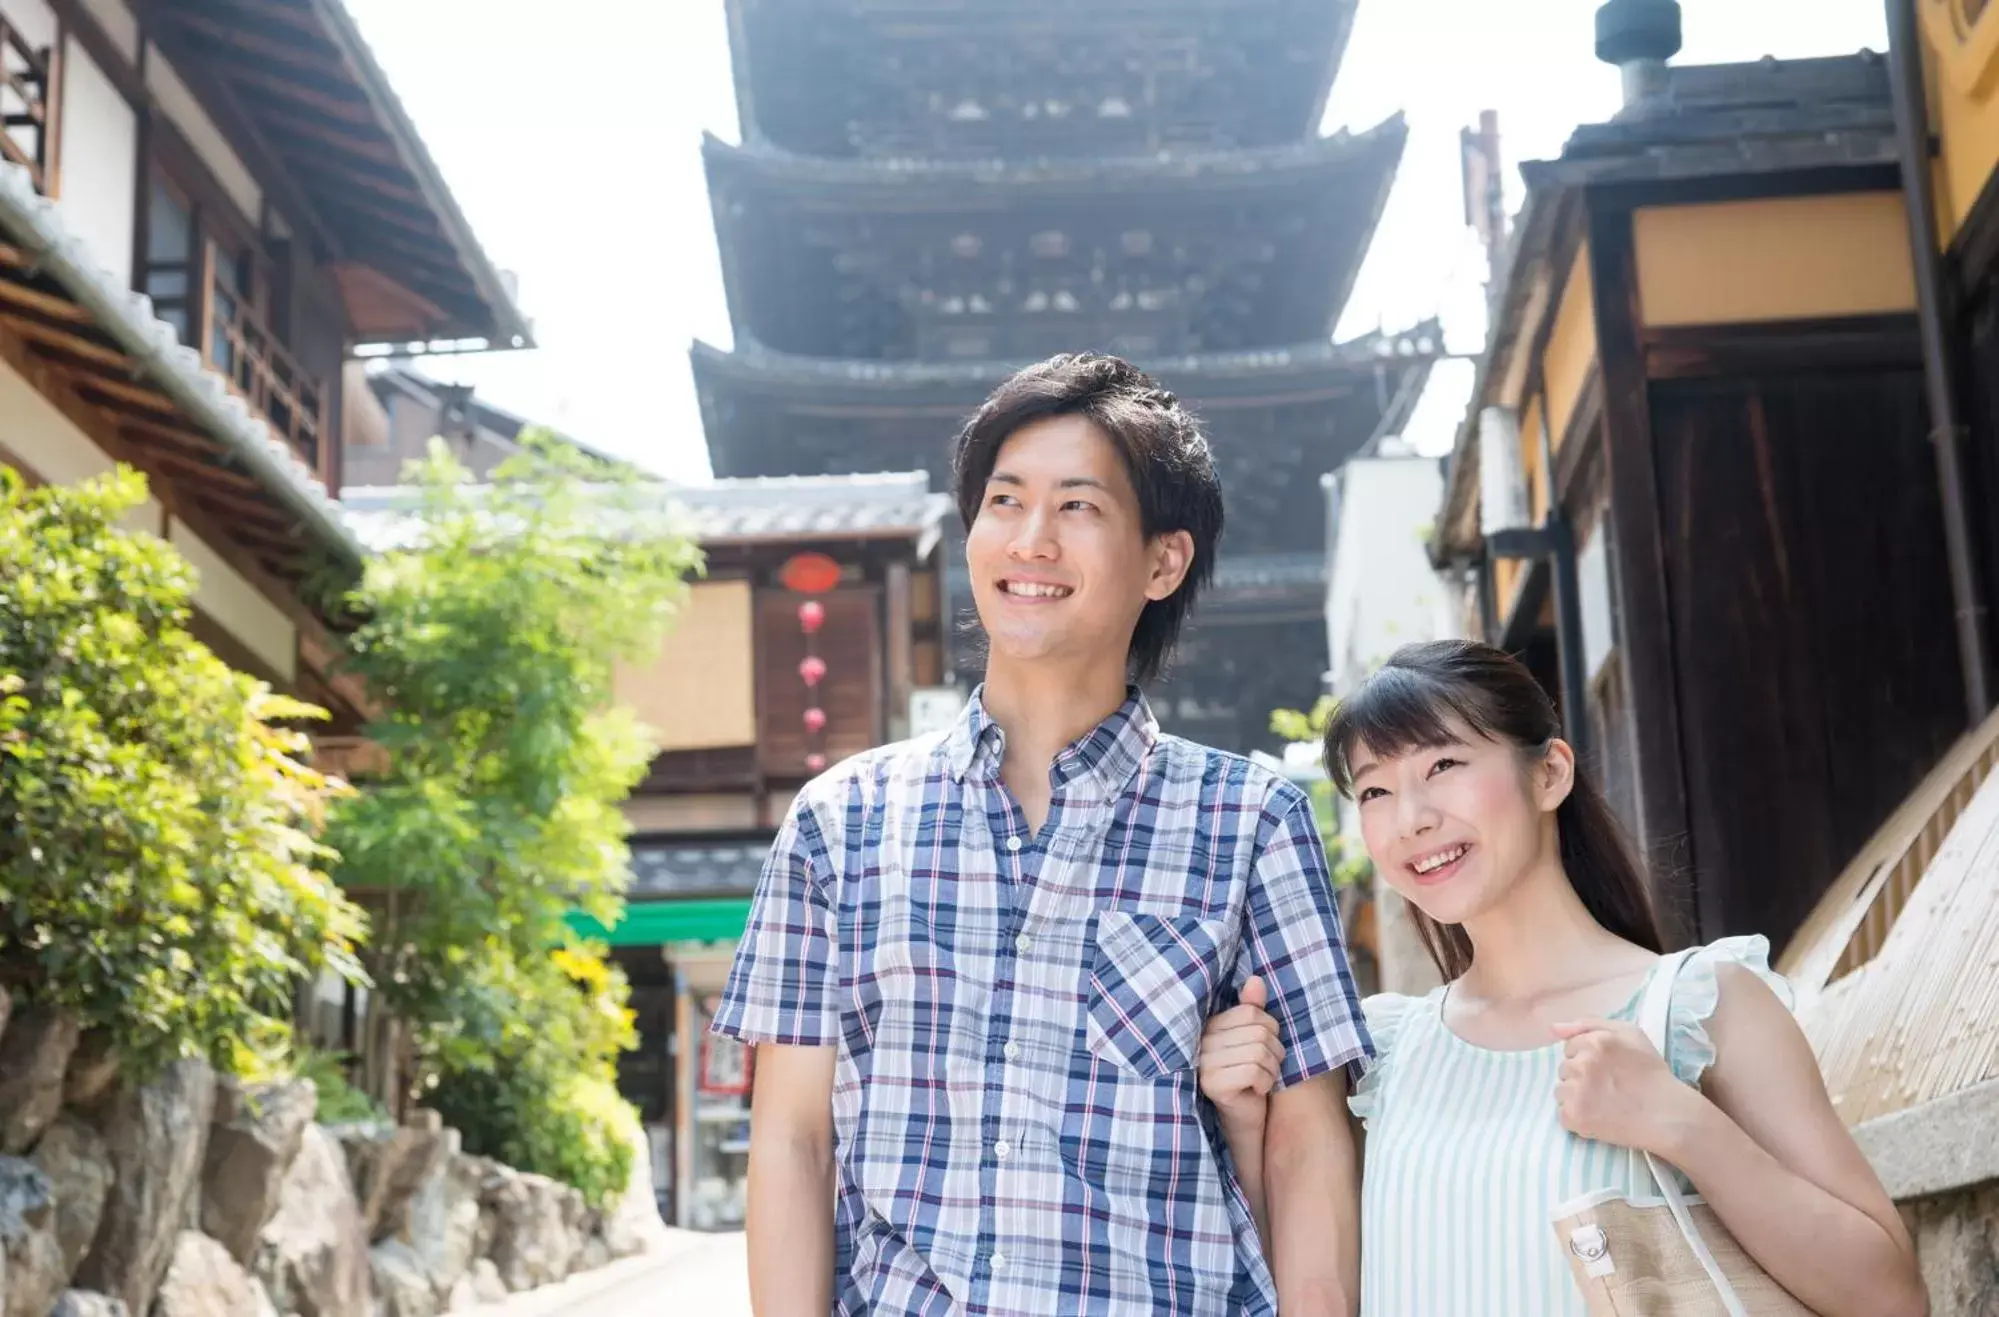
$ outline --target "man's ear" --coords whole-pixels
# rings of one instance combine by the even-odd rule
[[[1192,535],[1184,529],[1165,533],[1155,538],[1151,543],[1152,572],[1146,591],[1148,599],[1158,601],[1167,599],[1179,589],[1194,565],[1196,551]]]

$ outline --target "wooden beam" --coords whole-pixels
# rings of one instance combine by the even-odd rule
[[[308,138],[319,144],[332,147],[348,155],[369,163],[386,166],[397,176],[407,176],[407,168],[389,141],[379,136],[369,137],[349,132],[313,117],[295,114],[267,103],[260,103],[258,108],[259,120],[288,135]]]
[[[1894,368],[1915,369],[1922,365],[1922,346],[1917,320],[1912,313],[1750,324],[1649,330],[1644,339],[1648,377],[1656,381],[1775,372]]]
[[[91,375],[79,382],[79,387],[146,410],[170,417],[180,417],[182,413],[176,404],[164,394],[150,388],[130,384],[96,375]]]
[[[1649,865],[1661,919],[1670,940],[1684,946],[1700,936],[1679,708],[1678,681],[1657,481],[1657,461],[1644,356],[1632,210],[1592,199],[1587,218],[1604,405],[1605,457],[1617,546],[1613,555],[1620,598],[1618,638],[1629,690],[1637,784],[1639,841]]]
[[[196,460],[186,455],[182,450],[162,446],[149,449],[151,461],[165,468],[177,477],[195,481],[206,481],[250,495],[261,497],[266,493],[255,480],[236,471]]]
[[[329,204],[345,213],[393,225],[405,233],[417,239],[442,245],[443,238],[432,216],[426,211],[421,217],[411,212],[400,212],[375,205],[348,192]],[[441,269],[456,269],[455,257],[449,266],[439,263]]]
[[[49,318],[75,325],[95,327],[96,321],[87,310],[74,302],[9,279],[0,279],[0,301]],[[16,249],[0,247],[0,264],[25,269],[26,259]]]
[[[207,49],[214,45],[232,47],[260,63],[282,65],[344,81],[347,71],[337,58],[256,32],[246,27],[220,24],[181,3],[166,6],[148,5],[147,11],[163,29],[177,29],[195,35],[178,44],[184,57],[201,48],[204,61],[214,65],[214,73],[225,77],[233,64],[226,65]]]
[[[240,88],[248,88],[282,102],[303,106],[347,123],[363,126],[377,126],[373,109],[365,103],[338,98],[287,81],[281,76],[258,69],[238,66],[230,70],[230,81]]]
[[[318,21],[288,4],[261,3],[256,0],[244,4],[241,0],[205,0],[209,7],[229,10],[240,21],[246,24],[280,24],[307,36],[316,37],[324,43],[327,35]]]
[[[377,176],[367,175],[309,154],[295,156],[294,165],[302,172],[343,187],[355,187],[408,205],[422,213],[430,213],[429,205],[419,192],[403,184]]]
[[[134,374],[134,362],[123,352],[103,346],[62,327],[49,325],[41,321],[22,317],[0,316],[16,333],[42,346],[94,364],[104,366],[129,378]]]

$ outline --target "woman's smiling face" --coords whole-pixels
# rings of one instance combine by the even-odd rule
[[[1439,924],[1463,924],[1500,901],[1542,853],[1545,821],[1566,793],[1537,789],[1531,767],[1514,746],[1486,738],[1453,717],[1444,743],[1380,756],[1364,745],[1354,747],[1349,762],[1364,841],[1378,873],[1402,896]]]

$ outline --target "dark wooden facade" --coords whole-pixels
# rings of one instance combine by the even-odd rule
[[[924,469],[948,489],[950,442],[966,416],[1013,368],[1060,351],[1105,350],[1136,360],[1195,406],[1210,430],[1230,503],[1222,567],[1252,593],[1200,610],[1212,656],[1261,642],[1246,633],[1221,639],[1236,622],[1289,628],[1265,653],[1283,665],[1274,681],[1250,684],[1191,649],[1160,708],[1167,726],[1239,750],[1272,745],[1264,699],[1309,706],[1324,672],[1323,577],[1298,578],[1296,562],[1326,555],[1318,477],[1405,417],[1442,343],[1435,327],[1334,346],[1330,336],[1370,243],[1407,137],[1399,118],[1364,132],[1319,137],[1319,120],[1350,29],[1354,5],[1248,0],[1227,4],[1117,4],[1087,12],[976,0],[893,14],[865,1],[731,0],[730,17],[744,145],[708,141],[705,154],[737,348],[727,353],[696,345],[694,361],[713,467],[728,476]],[[983,662],[974,636],[952,654],[960,681],[975,681]],[[955,541],[947,549],[954,616],[970,607]]]
[[[1535,523],[1558,531],[1524,557],[1480,520],[1475,422],[1460,442],[1440,523],[1437,560],[1470,564],[1491,635],[1524,652],[1550,690],[1582,693],[1587,708],[1564,713],[1620,812],[1644,843],[1669,925],[1682,940],[1757,931],[1780,945],[1805,919],[1835,876],[1968,726],[1943,517],[1944,486],[1933,446],[1885,66],[1878,57],[1675,71],[1673,100],[1579,131],[1560,161],[1526,168],[1530,193],[1475,406],[1568,417],[1558,432],[1523,426],[1518,457]],[[1580,604],[1566,617],[1559,600],[1571,572]]]

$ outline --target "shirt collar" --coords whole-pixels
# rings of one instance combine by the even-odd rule
[[[1122,705],[1099,725],[1057,755],[1050,774],[1057,789],[1080,782],[1092,784],[1106,797],[1114,795],[1127,785],[1159,738],[1159,726],[1143,693],[1131,686]],[[1005,732],[985,709],[982,685],[974,691],[945,744],[951,776],[961,783],[968,778],[989,784],[997,779],[1005,748]]]

